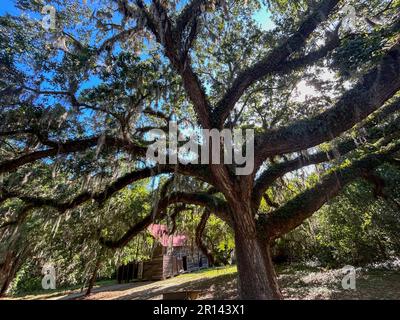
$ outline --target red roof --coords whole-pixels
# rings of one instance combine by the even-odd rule
[[[184,235],[169,235],[168,233],[168,229],[166,225],[155,224],[151,224],[148,228],[148,229],[152,236],[158,240],[164,247],[168,247],[172,245],[174,247],[179,247],[184,246],[187,239],[188,238]]]

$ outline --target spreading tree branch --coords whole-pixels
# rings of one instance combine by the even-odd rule
[[[230,219],[225,202],[207,193],[192,193],[176,192],[165,197],[160,200],[154,209],[154,211],[149,214],[139,222],[133,226],[120,238],[116,240],[107,240],[103,238],[100,239],[100,243],[104,246],[114,249],[116,248],[120,248],[126,245],[138,234],[154,222],[165,217],[168,206],[172,204],[189,204],[202,206],[208,208],[214,212],[225,221],[230,221]]]
[[[17,198],[29,205],[32,205],[31,209],[43,207],[50,207],[55,209],[62,213],[75,208],[91,200],[95,201],[100,205],[106,201],[116,193],[134,182],[147,178],[156,176],[160,174],[177,172],[188,175],[195,176],[199,174],[199,168],[191,165],[181,165],[177,166],[167,165],[160,165],[155,167],[142,169],[130,172],[122,176],[109,184],[101,191],[96,192],[84,191],[70,199],[65,201],[53,198],[38,197],[22,194],[18,192],[8,191],[3,188],[0,191],[0,204],[9,199]],[[202,174],[200,178],[204,178]]]
[[[320,152],[310,155],[301,155],[294,159],[275,164],[270,167],[261,174],[254,184],[252,199],[253,202],[257,208],[265,191],[279,178],[290,172],[297,170],[310,165],[317,164],[329,161],[339,156],[343,156],[356,149],[359,147],[358,143],[353,138],[349,138],[340,143],[331,150]],[[400,126],[400,119],[395,120],[382,127],[373,127],[379,123],[379,122],[395,112],[400,110],[400,99],[396,99],[393,103],[386,105],[378,114],[365,124],[362,128],[365,129],[366,133],[363,137],[366,141],[371,142],[386,136],[390,136],[399,132]]]
[[[384,56],[378,66],[374,68],[369,72],[351,89],[346,92],[333,107],[319,115],[312,118],[298,121],[288,126],[266,133],[257,136],[255,140],[256,150],[260,151],[256,154],[255,167],[257,168],[262,164],[264,160],[272,156],[304,150],[322,143],[331,140],[351,128],[379,108],[399,91],[400,87],[400,42],[397,42]]]
[[[195,241],[197,246],[203,253],[207,258],[211,266],[215,264],[215,260],[213,255],[211,251],[207,248],[206,244],[203,242],[202,237],[208,220],[211,214],[210,210],[205,209],[203,213],[200,221],[196,229]]]
[[[61,155],[85,151],[98,145],[99,140],[103,137],[99,136],[83,139],[69,140],[64,142],[60,142],[47,140],[42,140],[42,143],[53,148],[43,150],[35,151],[22,155],[16,158],[0,162],[0,173],[11,172],[26,164],[32,163],[38,160]],[[146,148],[126,140],[124,140],[110,136],[106,136],[104,139],[104,146],[111,148],[120,148],[138,156],[146,154]]]
[[[263,59],[239,74],[216,107],[212,115],[215,127],[219,128],[222,127],[230,112],[248,87],[249,87],[257,81],[276,71],[285,70],[285,61],[295,52],[301,49],[305,44],[307,39],[315,30],[334,10],[339,1],[337,0],[322,0],[313,12],[306,18],[297,31],[280,45],[274,49]],[[297,64],[301,65],[309,60],[317,59],[321,54],[325,54],[326,49],[309,56],[308,58],[304,58],[302,62],[292,62],[292,68]],[[330,50],[330,45],[326,48]]]
[[[380,153],[371,154],[353,162],[350,166],[334,170],[328,174],[315,186],[305,191],[281,207],[270,214],[261,216],[259,220],[259,225],[265,232],[266,239],[271,240],[279,237],[289,232],[302,224],[304,220],[310,217],[328,201],[338,195],[344,187],[358,178],[363,178],[368,173],[392,158],[393,154],[400,150],[400,144],[396,144],[384,152]]]

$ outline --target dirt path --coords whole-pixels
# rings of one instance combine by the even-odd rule
[[[400,300],[400,271],[391,271],[363,270],[357,271],[357,290],[344,290],[341,285],[343,274],[341,269],[333,270],[328,270],[321,268],[314,268],[289,266],[278,269],[279,280],[285,299],[323,300],[364,299],[391,299]],[[53,293],[20,297],[24,299],[72,300],[77,299],[106,300],[145,300],[162,299],[163,292],[173,292],[187,290],[198,290],[202,291],[198,299],[215,299],[228,300],[237,298],[236,281],[236,267],[231,267],[217,269],[205,270],[195,273],[187,274],[162,281],[152,282],[139,282],[123,284],[106,285],[94,288],[91,296],[85,297],[79,290],[60,293]]]
[[[162,299],[163,292],[172,292],[186,290],[203,290],[198,299],[236,298],[235,282],[236,276],[236,272],[235,268],[222,269],[195,273],[183,275],[162,281],[150,282],[138,282],[126,284],[118,284],[94,288],[90,297],[84,297],[83,293],[77,292],[65,295],[48,298],[52,300],[91,299],[92,300],[144,300]]]

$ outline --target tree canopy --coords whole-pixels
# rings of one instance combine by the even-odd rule
[[[385,179],[376,171],[383,165],[399,166],[400,46],[399,1],[380,0],[358,1],[321,0],[317,1],[211,0],[168,1],[117,0],[82,3],[77,0],[61,1],[17,0],[16,5],[22,14],[0,16],[0,174],[1,236],[12,244],[22,227],[43,228],[47,220],[55,216],[64,221],[70,213],[89,206],[96,207],[74,232],[78,238],[81,228],[92,226],[93,238],[99,248],[117,249],[125,246],[151,223],[166,218],[173,220],[190,208],[202,208],[203,217],[199,223],[199,239],[209,216],[213,215],[221,219],[233,230],[239,274],[239,291],[242,298],[257,299],[282,298],[271,261],[270,249],[274,241],[301,225],[328,201],[340,194],[347,185],[360,178],[373,185],[377,196],[385,197]],[[182,134],[190,126],[208,129],[253,129],[255,148],[254,170],[247,176],[235,176],[235,165],[217,164],[155,164],[146,160],[146,152],[152,141],[149,132],[156,128],[165,130],[171,120],[177,122]],[[279,191],[288,179],[300,174],[307,176],[314,171],[318,173],[315,180],[295,193],[282,195]],[[132,203],[130,212],[118,217],[103,212],[112,199],[117,206],[121,191],[123,199]],[[55,26],[45,27],[44,14],[54,20]],[[45,4],[53,6],[56,15],[42,11]],[[151,190],[145,202],[141,197],[140,188]],[[356,16],[349,15],[346,5],[354,9]],[[268,24],[260,24],[260,15]]]

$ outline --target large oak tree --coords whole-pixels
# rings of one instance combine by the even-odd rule
[[[44,2],[33,0],[18,0],[17,5],[21,12],[33,12],[35,17],[6,15],[0,19],[0,118],[0,170],[1,176],[0,205],[16,199],[20,205],[14,211],[2,214],[2,234],[21,224],[39,209],[57,210],[61,215],[89,201],[102,205],[117,192],[141,180],[153,177],[153,186],[159,188],[153,211],[118,238],[99,235],[100,245],[110,248],[122,247],[153,222],[164,218],[173,206],[175,216],[189,204],[205,208],[198,239],[210,214],[215,214],[231,226],[235,235],[240,297],[248,299],[281,299],[281,295],[271,258],[271,247],[276,239],[296,228],[355,179],[366,179],[381,190],[383,183],[374,171],[384,163],[399,164],[399,123],[400,57],[398,1],[351,1],[358,14],[352,30],[348,30],[348,18],[343,11],[344,1],[334,0],[306,1],[233,1],[227,0],[151,1],[133,0],[97,1],[93,5],[74,1],[50,1],[56,10],[55,30],[45,30],[38,21]],[[253,172],[247,176],[236,176],[234,165],[152,164],[145,160],[150,129],[166,127],[171,119],[206,129],[255,128],[255,160]],[[323,164],[320,180],[285,203],[273,198],[275,186],[303,168]],[[41,185],[39,166],[55,171],[53,184],[46,188]],[[192,182],[192,188],[175,186],[177,178]],[[261,13],[268,26],[263,28],[256,19]],[[174,177],[161,184],[158,176]],[[309,96],[301,97],[301,88],[308,90]],[[57,172],[61,172],[69,179],[57,179]]]

